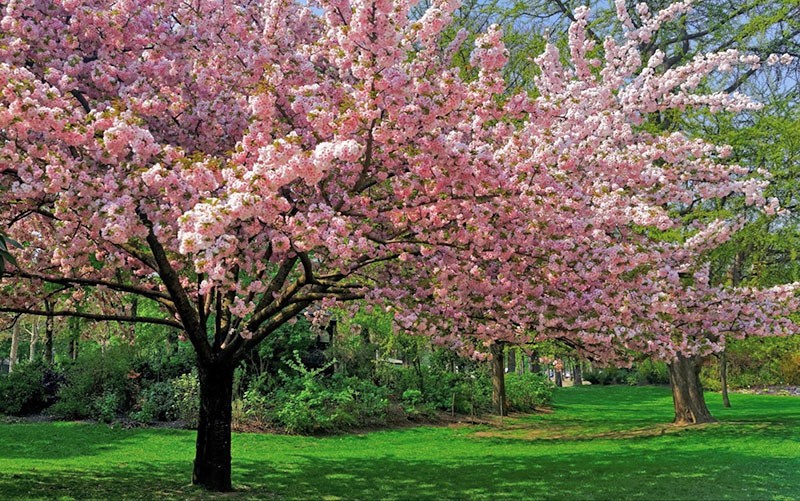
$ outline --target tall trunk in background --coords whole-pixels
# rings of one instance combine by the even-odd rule
[[[78,356],[79,344],[78,338],[74,338],[70,340],[69,347],[69,356],[71,360],[76,360]]]
[[[21,318],[17,318],[14,323],[12,329],[12,333],[10,353],[9,360],[9,373],[14,371],[16,365],[18,361],[18,352],[19,344],[20,328]]]
[[[45,320],[45,352],[44,357],[45,361],[48,365],[52,365],[54,362],[53,341],[54,329],[54,317],[48,315]],[[53,312],[52,304],[49,300],[45,300],[45,308],[48,313]]]
[[[210,365],[199,363],[200,401],[200,408],[197,431],[196,452],[192,482],[213,491],[224,492],[232,490],[231,477],[231,439],[232,395],[234,366],[232,362],[223,361]]]
[[[541,367],[539,362],[538,355],[536,351],[532,351],[529,358],[530,364],[530,373],[541,374]]]
[[[517,369],[516,351],[517,351],[515,347],[510,347],[507,351],[507,373],[516,373]]]
[[[581,386],[583,382],[582,377],[582,362],[579,358],[574,364],[573,377],[573,386]]]
[[[29,357],[29,361],[33,362],[36,358],[36,347],[38,340],[38,324],[39,326],[38,318],[35,318],[33,321],[30,332]]]
[[[723,404],[725,408],[731,408],[728,391],[727,366],[727,356],[726,352],[727,346],[719,355],[719,361],[720,381]],[[745,255],[742,251],[738,251],[735,256],[733,265],[731,268],[731,286],[735,288],[739,286],[742,280],[743,268]]]
[[[556,369],[554,370],[555,378],[555,383],[557,387],[562,387],[563,385],[562,371],[560,369]]]
[[[504,356],[504,345],[501,343],[495,343],[491,345],[490,351],[492,356],[491,367],[492,365],[492,404],[493,412],[498,415],[507,415],[506,395],[504,375],[505,377]]]
[[[727,374],[727,356],[725,350],[719,354],[719,364],[721,387],[722,396],[723,402],[723,407],[730,408],[731,406],[728,393]]]
[[[668,365],[675,412],[674,423],[679,424],[697,424],[716,421],[711,415],[704,400],[703,390],[699,379],[700,363],[700,357],[687,357],[679,356],[676,360]]]

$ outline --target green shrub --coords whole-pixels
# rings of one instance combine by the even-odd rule
[[[86,418],[107,421],[111,412],[123,412],[132,407],[137,389],[136,376],[130,369],[134,360],[133,354],[129,347],[109,347],[105,353],[100,352],[88,353],[69,363],[65,370],[65,381],[58,393],[58,401],[52,408],[53,414],[59,417],[73,419],[81,419]]]
[[[131,418],[142,423],[150,423],[156,421],[170,421],[176,419],[176,411],[175,392],[174,385],[170,382],[155,382],[146,387],[139,393],[137,405],[138,409],[131,413]]]
[[[620,384],[629,384],[628,376],[632,373],[630,370],[620,368],[608,367],[585,372],[583,378],[593,384],[605,385]]]
[[[35,362],[16,366],[14,371],[4,377],[0,377],[0,414],[19,415],[26,415],[42,411],[48,405],[48,395],[46,391],[45,379],[50,371],[43,362]]]
[[[449,411],[454,410],[462,414],[479,414],[489,409],[491,401],[491,380],[487,370],[481,366],[472,370],[453,373],[439,366],[415,368],[391,366],[384,366],[379,373],[381,384],[389,389],[394,398],[402,401],[402,396],[406,391],[415,390],[422,394],[424,404],[436,410]]]
[[[787,353],[781,358],[780,365],[780,374],[784,384],[791,385],[800,385],[800,353]]]
[[[98,421],[105,423],[110,423],[116,420],[120,411],[122,402],[119,395],[113,391],[107,391],[93,400],[91,407],[90,416]]]
[[[529,374],[507,374],[505,378],[506,395],[509,408],[517,411],[526,412],[534,411],[536,407],[548,404],[552,399],[555,386],[545,377],[539,374],[527,373]]]
[[[387,390],[375,385],[370,381],[337,374],[329,378],[321,377],[327,366],[311,370],[305,368],[296,354],[295,360],[287,363],[294,370],[294,374],[282,373],[283,385],[273,393],[271,419],[275,424],[284,428],[289,432],[303,434],[340,431],[350,427],[384,423],[388,405]]]
[[[199,419],[200,395],[199,381],[195,373],[188,373],[173,379],[169,382],[174,397],[173,410],[175,418],[186,423],[186,426],[192,428],[196,427]]]
[[[670,383],[668,368],[666,363],[647,359],[636,364],[634,371],[636,378],[636,384],[665,385]]]

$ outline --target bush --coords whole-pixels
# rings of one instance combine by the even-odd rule
[[[156,421],[170,421],[176,419],[176,413],[175,390],[174,385],[170,382],[155,382],[146,387],[139,393],[137,405],[138,409],[131,414],[131,418],[142,423],[150,423]]]
[[[784,384],[791,385],[800,385],[800,353],[786,353],[781,359],[779,368],[781,377]]]
[[[0,378],[0,413],[20,416],[40,412],[50,404],[54,394],[57,390],[59,375],[49,368],[41,361],[16,366],[14,372],[10,373],[5,377]]]
[[[379,375],[382,385],[387,387],[394,398],[402,401],[402,396],[410,389],[421,393],[423,403],[428,407],[436,410],[447,411],[454,411],[463,414],[479,414],[489,409],[491,401],[491,381],[487,369],[479,367],[472,370],[460,372],[451,372],[442,367],[426,367],[414,368],[391,366],[386,366],[381,369]]]
[[[629,384],[628,376],[631,374],[631,370],[610,367],[585,372],[583,376],[585,380],[593,384],[605,385],[620,384]]]
[[[199,382],[196,373],[188,373],[173,379],[169,382],[174,398],[173,407],[174,417],[179,420],[185,422],[187,427],[193,428],[197,426],[199,417],[200,395]]]
[[[505,380],[507,401],[509,408],[517,411],[526,412],[534,411],[536,407],[548,404],[552,399],[555,386],[546,378],[542,375],[529,373],[527,374],[507,374]]]
[[[65,381],[58,393],[58,401],[52,408],[54,415],[64,418],[75,419],[95,419],[106,422],[115,418],[117,413],[125,411],[131,407],[138,389],[135,380],[138,375],[129,370],[133,365],[133,356],[129,347],[118,346],[107,349],[105,353],[98,352],[86,354],[69,364],[65,371]],[[113,412],[114,416],[109,416]]]
[[[313,433],[340,431],[349,427],[384,423],[388,405],[387,391],[369,381],[337,374],[330,378],[319,377],[327,368],[327,366],[311,370],[306,369],[295,355],[295,360],[287,363],[297,373],[293,375],[282,374],[283,386],[274,392],[273,401],[274,406],[271,418],[274,423],[292,433],[308,434]]]

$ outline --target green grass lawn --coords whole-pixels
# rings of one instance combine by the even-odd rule
[[[708,394],[710,408],[721,423],[685,429],[671,427],[672,407],[669,389],[652,387],[585,387],[562,389],[557,393],[553,413],[505,419],[499,426],[420,427],[325,438],[240,434],[233,438],[234,484],[239,491],[224,498],[383,499],[527,499],[531,498],[596,499],[800,499],[800,398],[732,394],[733,409],[722,409],[719,394]],[[123,430],[101,425],[73,423],[0,424],[0,499],[35,498],[160,499],[213,497],[188,485],[194,444],[194,432],[158,429]]]

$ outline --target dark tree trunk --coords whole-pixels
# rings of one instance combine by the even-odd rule
[[[673,397],[675,413],[674,424],[695,424],[706,423],[715,421],[707,407],[704,399],[703,392],[699,377],[700,366],[698,357],[688,357],[679,356],[677,360],[668,365]]]
[[[502,343],[496,343],[491,345],[490,349],[492,356],[492,406],[494,413],[501,416],[507,414],[506,397],[504,375],[505,377],[504,364],[504,347]]]
[[[507,373],[516,373],[517,368],[516,353],[516,349],[512,347],[507,350]]]
[[[557,387],[563,387],[562,371],[556,368],[555,373],[555,383]]]
[[[234,368],[232,363],[228,362],[207,366],[199,363],[200,395],[200,408],[197,431],[196,454],[193,475],[193,483],[212,491],[225,492],[232,490],[231,477],[231,431],[233,374]]]
[[[719,363],[720,377],[722,397],[723,401],[723,406],[726,408],[730,408],[731,406],[728,393],[727,372],[727,357],[725,351],[720,352]]]
[[[45,352],[44,357],[45,361],[48,365],[52,365],[54,362],[53,341],[54,329],[54,319],[51,315],[45,318]],[[45,307],[47,312],[52,312],[52,305],[49,301],[45,301]]]
[[[577,360],[574,365],[573,376],[573,386],[581,386],[583,381],[582,380],[582,364],[581,360]]]
[[[534,350],[529,357],[530,363],[530,373],[540,374],[542,371],[541,366],[539,362],[538,355]]]

